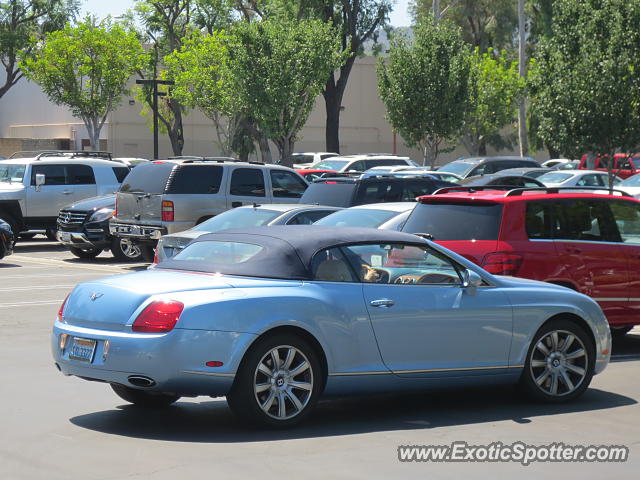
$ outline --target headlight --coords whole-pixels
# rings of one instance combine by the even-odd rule
[[[99,210],[98,210],[90,217],[89,221],[92,222],[101,222],[109,219],[113,216],[114,210],[110,208],[103,208]]]

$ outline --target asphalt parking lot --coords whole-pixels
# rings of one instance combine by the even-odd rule
[[[77,282],[143,269],[144,264],[121,264],[104,252],[94,263],[76,259],[61,246],[38,238],[17,244],[15,254],[0,261],[0,383],[3,389],[0,398],[0,480],[27,479],[77,479],[274,478],[458,478],[521,477],[596,478],[637,479],[640,462],[640,328],[614,344],[612,363],[603,374],[595,377],[588,392],[575,403],[555,406],[525,403],[509,387],[433,392],[408,395],[381,395],[323,401],[306,424],[287,431],[253,431],[239,424],[229,411],[223,398],[184,399],[166,410],[144,411],[125,404],[106,385],[63,376],[52,365],[49,342],[51,325],[62,300]],[[538,463],[524,467],[518,463],[400,463],[397,451],[399,445],[446,445],[456,441],[479,444],[523,442],[538,445],[560,442],[573,445],[627,445],[631,456],[626,463]]]

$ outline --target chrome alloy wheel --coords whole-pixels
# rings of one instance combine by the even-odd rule
[[[141,255],[141,251],[139,247],[131,242],[129,239],[122,238],[120,241],[120,249],[124,256],[130,259],[138,259]]]
[[[278,420],[286,420],[297,416],[306,406],[311,398],[313,389],[314,373],[311,364],[306,356],[297,348],[287,345],[281,345],[272,349],[264,355],[258,364],[254,376],[254,394],[260,408],[269,416]]]
[[[580,387],[587,374],[589,362],[587,349],[578,336],[566,330],[553,330],[540,338],[531,352],[530,363],[531,374],[537,387],[543,392],[549,395],[558,397],[570,394]]]

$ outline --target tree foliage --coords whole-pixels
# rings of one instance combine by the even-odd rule
[[[20,67],[28,78],[39,84],[43,91],[54,104],[67,106],[75,117],[82,119],[88,131],[92,148],[97,149],[101,130],[109,113],[115,108],[127,90],[128,79],[143,65],[145,53],[135,33],[126,30],[108,19],[97,25],[94,19],[88,17],[74,27],[67,25],[61,30],[47,34],[44,41],[37,47],[32,56],[28,56],[21,62]]]
[[[508,61],[503,54],[496,58],[492,50],[482,54],[477,47],[471,58],[471,64],[469,92],[469,109],[465,118],[462,140],[469,153],[473,156],[486,153],[486,144],[499,140],[501,129],[514,122],[517,112],[517,101],[524,92],[524,81],[518,76],[518,63]]]
[[[532,108],[539,123],[538,134],[542,140],[563,154],[574,158],[588,152],[612,155],[616,151],[633,151],[640,142],[640,55],[640,0],[557,0],[554,4],[552,35],[541,39],[536,58],[530,71],[530,89],[532,96]]]
[[[241,105],[242,112],[253,119],[266,136],[275,143],[279,150],[281,163],[290,166],[292,162],[291,153],[298,133],[305,123],[329,73],[340,67],[344,60],[339,41],[330,25],[314,20],[275,20],[267,19],[259,22],[238,24],[231,30],[228,41],[228,52],[233,91]]]
[[[19,55],[26,56],[30,55],[37,41],[41,40],[45,34],[62,28],[69,20],[74,19],[78,11],[78,0],[7,0],[0,3],[0,60],[6,73],[4,84],[0,86],[0,99],[24,76],[19,67]]]
[[[387,117],[395,130],[399,132],[409,147],[421,147],[424,156],[423,163],[434,166],[443,142],[452,139],[460,132],[468,109],[470,64],[469,50],[462,38],[459,28],[444,20],[435,26],[431,21],[426,20],[415,26],[413,42],[400,38],[392,43],[388,59],[381,59],[378,64],[378,87],[387,111]]]

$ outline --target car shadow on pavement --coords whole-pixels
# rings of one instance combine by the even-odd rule
[[[130,405],[120,406],[116,409],[92,413],[71,418],[71,423],[80,427],[104,433],[129,437],[168,441],[218,443],[259,442],[358,434],[386,431],[430,429],[463,425],[511,421],[523,424],[535,422],[537,417],[608,409],[636,404],[636,399],[596,389],[590,389],[576,401],[565,404],[552,405],[524,402],[511,386],[490,388],[438,391],[416,394],[381,394],[322,400],[310,417],[299,426],[286,430],[259,430],[246,427],[232,415],[225,401],[179,402],[165,409],[147,410]]]

